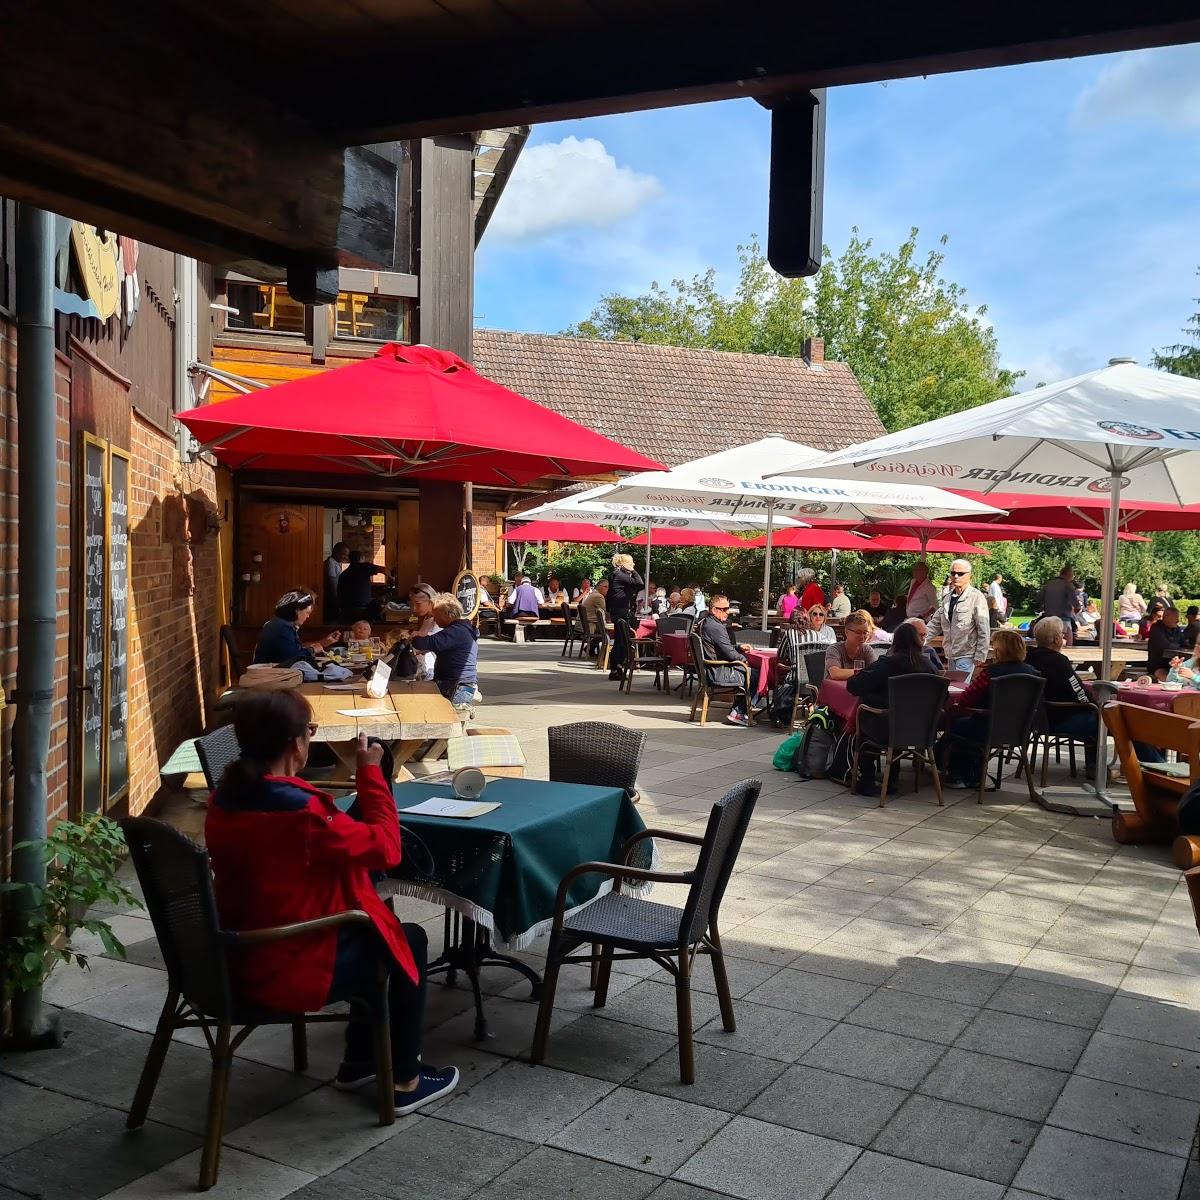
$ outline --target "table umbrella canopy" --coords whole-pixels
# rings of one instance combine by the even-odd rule
[[[990,498],[993,493],[1020,492],[1058,500],[1064,508],[1075,498],[1107,498],[1101,611],[1111,615],[1122,503],[1200,505],[1200,472],[1192,453],[1200,448],[1200,381],[1141,367],[1128,360],[1114,360],[1106,367],[857,445],[815,461],[798,459],[779,468],[777,474],[853,479],[932,480],[947,488],[969,489]],[[1102,678],[1108,679],[1111,667],[1112,622],[1101,620]],[[1097,793],[1104,793],[1105,755],[1098,755]]]
[[[547,476],[575,477],[609,471],[656,469],[660,464],[481,376],[451,352],[392,343],[381,348],[376,357],[184,412],[179,417],[201,444],[227,466],[366,474],[389,478],[448,480],[508,486]]]
[[[748,539],[722,530],[681,529],[669,528],[656,528],[653,532],[653,546],[657,548],[668,547],[696,547],[700,546],[736,549],[754,549],[764,544],[761,538]],[[639,546],[647,546],[650,535],[645,533],[631,540],[630,545]]]
[[[883,535],[896,535],[945,540],[961,540],[972,544],[1008,541],[1031,541],[1043,539],[1070,540],[1101,540],[1104,536],[1103,531],[1090,527],[1052,526],[948,520],[916,521],[910,519],[905,521],[864,522],[854,527],[854,532],[873,537]],[[1145,542],[1149,539],[1139,534],[1120,533],[1120,540],[1130,542]]]
[[[885,534],[868,539],[862,549],[868,553],[947,553],[957,555],[987,555],[989,551],[980,547],[955,539],[930,538],[924,541],[919,537],[900,534]]]
[[[679,508],[726,510],[739,514],[757,513],[806,519],[811,517],[852,522],[903,516],[915,511],[930,517],[996,514],[995,505],[917,482],[882,479],[767,478],[781,471],[785,464],[822,459],[822,452],[776,435],[698,459],[666,472],[644,472],[624,478],[608,489],[605,500],[672,505]]]
[[[844,550],[866,550],[870,548],[869,539],[857,532],[840,528],[803,527],[782,529],[773,533],[772,544],[774,548],[789,548],[815,551]],[[765,547],[767,538],[763,535],[752,540],[749,544],[754,547]]]
[[[510,525],[503,536],[503,540],[509,542],[544,542],[548,541],[605,544],[621,542],[618,534],[594,524],[546,521],[532,521]]]
[[[1110,505],[1106,494],[1073,498],[1066,503],[1039,494],[993,493],[986,497],[989,502],[1009,511],[1009,516],[987,516],[964,518],[963,525],[1019,522],[1023,524],[1075,532],[1058,532],[1048,536],[1102,536]],[[1200,530],[1200,505],[1181,506],[1173,503],[1143,503],[1124,499],[1120,506],[1118,526],[1123,535],[1172,530]]]

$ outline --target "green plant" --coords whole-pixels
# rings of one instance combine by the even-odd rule
[[[22,899],[27,905],[20,922],[20,931],[0,940],[0,981],[4,1001],[40,985],[59,962],[73,963],[87,970],[90,958],[69,944],[75,932],[81,930],[97,935],[106,952],[124,957],[125,949],[104,920],[86,916],[96,903],[142,907],[138,899],[115,877],[128,849],[118,823],[94,813],[78,823],[61,821],[48,838],[14,845],[14,852],[30,851],[41,856],[47,867],[44,888],[21,882],[0,883],[0,894]]]

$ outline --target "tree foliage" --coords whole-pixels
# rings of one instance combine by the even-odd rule
[[[1182,332],[1186,340],[1155,352],[1152,359],[1154,367],[1176,374],[1200,379],[1200,307],[1188,320]],[[1194,301],[1200,306],[1200,296]]]
[[[986,308],[969,306],[963,287],[942,277],[947,238],[922,256],[915,227],[896,252],[878,251],[855,230],[841,256],[834,260],[827,248],[822,268],[812,280],[781,278],[770,267],[756,238],[739,248],[740,276],[731,295],[721,293],[714,268],[688,281],[675,279],[667,289],[656,282],[642,296],[605,295],[588,318],[568,331],[571,335],[783,356],[800,356],[806,337],[823,337],[826,357],[848,363],[889,431],[1010,395],[1021,374],[1000,367],[995,334],[985,320]]]

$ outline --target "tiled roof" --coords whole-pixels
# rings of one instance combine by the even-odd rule
[[[671,467],[775,433],[825,451],[881,436],[885,431],[847,364],[834,362],[809,365],[804,359],[491,330],[474,331],[474,365],[481,374]]]

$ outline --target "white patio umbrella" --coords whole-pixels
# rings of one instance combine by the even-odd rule
[[[578,522],[611,523],[643,526],[647,533],[645,579],[649,585],[653,531],[657,528],[729,532],[770,530],[770,515],[759,512],[739,512],[702,506],[686,508],[655,504],[634,503],[612,497],[613,485],[604,485],[550,502],[519,514],[521,519],[539,519]],[[776,523],[799,528],[807,523],[788,517],[776,519]]]
[[[801,518],[811,517],[850,522],[895,519],[918,513],[927,518],[972,515],[1000,511],[933,486],[880,479],[854,480],[814,478],[778,478],[786,466],[798,461],[819,462],[827,457],[823,452],[779,436],[772,436],[686,463],[667,472],[642,472],[623,479],[608,489],[604,498],[647,504],[672,504],[678,507],[714,509],[739,514],[761,513],[766,517],[766,555],[764,565],[762,628],[767,629],[773,530],[786,517]]]
[[[985,494],[992,491],[1030,493],[1061,498],[1065,509],[1072,498],[1105,496],[1109,499],[1103,554],[1102,611],[1108,618],[1113,606],[1120,504],[1161,502],[1182,505],[1200,503],[1200,464],[1190,454],[1200,449],[1200,381],[1138,366],[1130,359],[1115,359],[1106,367],[851,447],[816,462],[799,457],[776,468],[779,474],[853,480],[935,480],[939,484]],[[1100,621],[1104,679],[1111,669],[1112,622]],[[1104,755],[1097,754],[1097,790],[1103,792]]]

